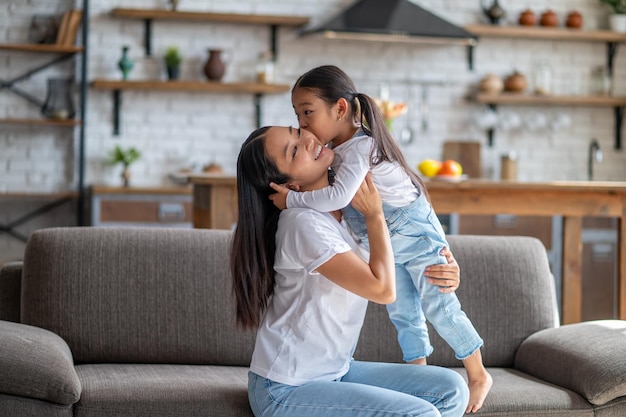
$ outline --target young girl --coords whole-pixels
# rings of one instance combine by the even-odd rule
[[[238,323],[245,328],[257,330],[256,342],[250,366],[248,394],[251,408],[256,417],[378,417],[383,416],[462,417],[470,394],[459,373],[441,367],[353,361],[352,357],[369,302],[388,303],[395,299],[395,269],[392,249],[379,195],[369,176],[359,187],[352,204],[364,217],[370,244],[369,258],[341,222],[341,212],[320,212],[310,209],[277,209],[267,197],[274,191],[267,185],[271,182],[289,182],[303,190],[316,190],[329,185],[328,169],[334,158],[333,152],[308,131],[286,127],[258,128],[243,144],[237,161],[238,219],[231,254],[231,265]],[[447,271],[459,273],[456,263]],[[459,285],[457,276],[452,285]]]
[[[345,219],[354,233],[367,243],[367,236],[363,216],[348,204],[369,171],[383,199],[385,216],[391,236],[396,266],[397,300],[387,306],[388,313],[398,332],[398,339],[405,361],[417,364],[425,364],[433,349],[429,340],[425,319],[429,321],[440,335],[453,349],[457,358],[463,361],[468,377],[470,396],[467,412],[476,412],[481,408],[493,381],[482,363],[480,348],[483,342],[464,312],[452,289],[445,289],[430,285],[425,278],[424,271],[427,265],[446,262],[439,254],[441,248],[448,245],[440,223],[428,199],[423,182],[408,166],[399,148],[386,128],[382,114],[371,97],[357,92],[354,84],[344,72],[335,66],[323,66],[310,70],[297,80],[292,90],[292,103],[301,128],[309,130],[327,144],[331,142],[336,155],[333,165],[336,174],[334,186],[311,192],[294,192],[281,185],[270,184],[278,192],[270,197],[279,208],[307,207],[321,211],[342,210]]]

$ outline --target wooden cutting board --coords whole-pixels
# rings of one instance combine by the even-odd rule
[[[469,178],[482,178],[481,161],[481,146],[480,142],[466,141],[444,141],[442,160],[453,159],[460,163],[463,169],[463,173],[468,175]]]

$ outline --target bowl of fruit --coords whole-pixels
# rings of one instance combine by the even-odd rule
[[[418,170],[424,177],[435,180],[448,181],[461,181],[467,179],[467,175],[463,174],[463,170],[460,163],[451,159],[443,161],[440,161],[432,159],[426,159],[418,164]]]

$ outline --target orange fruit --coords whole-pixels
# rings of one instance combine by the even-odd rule
[[[438,170],[437,175],[445,176],[458,177],[462,175],[462,166],[457,161],[453,160],[445,160],[442,164],[440,169]]]

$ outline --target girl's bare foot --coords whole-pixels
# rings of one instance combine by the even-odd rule
[[[411,364],[426,365],[427,363],[427,362],[426,358],[419,358],[409,362],[407,363]]]
[[[492,386],[493,382],[491,375],[487,372],[485,370],[483,376],[469,378],[469,382],[468,382],[470,394],[469,402],[465,413],[474,413],[481,409],[485,399]]]
[[[486,397],[492,386],[493,382],[491,375],[486,370],[482,362],[482,356],[479,349],[462,361],[467,373],[470,396],[468,405],[466,409],[466,413],[474,413],[481,409]]]

